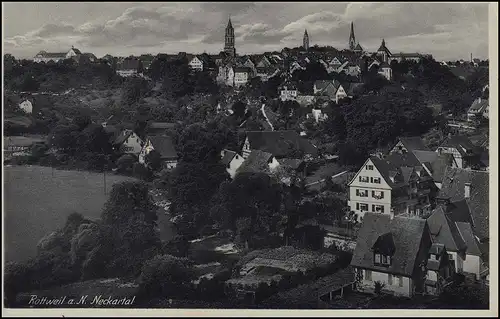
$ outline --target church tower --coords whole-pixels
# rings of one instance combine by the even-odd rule
[[[307,52],[309,49],[309,37],[307,31],[308,30],[305,30],[303,38],[303,47]]]
[[[351,28],[349,40],[349,48],[350,50],[354,50],[356,46],[356,42],[354,32],[353,22],[351,22]]]
[[[229,18],[228,24],[225,30],[225,41],[224,52],[231,56],[236,56],[235,43],[234,29],[231,22],[231,19]]]

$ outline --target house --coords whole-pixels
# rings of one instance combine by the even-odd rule
[[[485,277],[488,268],[487,263],[487,250],[475,236],[471,225],[468,220],[459,219],[456,215],[463,213],[463,208],[468,208],[462,203],[458,202],[454,204],[441,205],[436,208],[433,213],[427,220],[433,238],[433,242],[443,245],[446,249],[450,260],[456,273],[467,274],[473,274],[475,279],[480,279]]]
[[[98,61],[98,58],[92,53],[88,53],[89,52],[81,54],[86,57],[89,61],[93,63]]]
[[[33,105],[31,101],[27,99],[25,99],[19,104],[19,108],[24,112],[28,114],[32,114],[33,110]]]
[[[322,121],[325,121],[328,117],[326,113],[321,113],[323,112],[319,109],[312,109],[311,113],[307,114],[306,117],[308,119],[312,118],[313,119],[314,119],[316,123],[318,123]]]
[[[483,99],[479,96],[472,104],[467,113],[467,121],[470,121],[469,122],[482,117],[488,118],[489,116],[489,100],[487,99]]]
[[[385,77],[388,81],[391,81],[392,79],[392,69],[388,63],[386,62],[383,63],[379,65],[378,74],[380,74]]]
[[[468,218],[456,214],[452,216],[452,219],[459,218],[472,221],[472,224],[474,232],[481,242],[485,241],[489,239],[489,176],[488,172],[447,167],[443,179],[443,184],[437,198],[443,203],[456,203],[465,200],[470,214]]]
[[[203,64],[204,64],[202,60],[198,56],[194,56],[188,63],[188,64],[190,67],[192,69],[196,71],[203,71]]]
[[[31,150],[33,146],[38,145],[48,144],[47,139],[38,137],[15,136],[4,136],[4,154],[5,158],[9,158],[15,156],[28,155]]]
[[[45,63],[50,61],[57,62],[67,59],[69,59],[76,56],[81,55],[81,51],[73,47],[67,52],[63,53],[49,53],[45,51],[41,51],[32,59],[36,63],[45,62]]]
[[[163,135],[159,135],[155,136],[148,136],[145,141],[144,145],[141,150],[139,156],[139,163],[146,165],[146,157],[151,151],[155,150],[160,154],[163,165],[166,168],[175,168],[177,164],[178,155],[173,142],[172,137]]]
[[[450,136],[437,148],[436,152],[440,154],[452,154],[454,161],[453,166],[460,168],[470,168],[479,165],[480,159],[480,155],[477,148],[474,145],[466,136],[460,135]]]
[[[237,67],[235,68],[234,69],[234,86],[236,86],[236,87],[245,85],[249,80],[251,76],[252,72],[252,70],[248,67]]]
[[[382,285],[381,292],[411,298],[417,293],[425,293],[425,280],[427,273],[426,265],[432,245],[432,238],[426,220],[396,216],[392,218],[387,214],[366,213],[361,227],[359,231],[357,240],[351,263],[361,280],[359,290],[366,292],[375,292],[376,281]]]
[[[439,295],[443,290],[451,281],[452,276],[455,272],[453,260],[449,260],[450,257],[444,245],[439,243],[434,242],[431,247],[428,254],[428,259],[426,263],[426,267],[427,271],[425,279],[425,293],[432,295]]]
[[[437,189],[441,189],[442,185],[442,181],[447,167],[452,167],[453,163],[453,156],[450,154],[439,154],[433,151],[413,150],[412,152],[421,164],[426,170],[432,178]]]
[[[389,60],[392,55],[388,48],[387,48],[385,43],[385,39],[383,39],[381,45],[377,51],[376,53],[380,58],[382,62],[390,63],[390,60]]]
[[[390,155],[383,159],[372,155],[364,164],[348,184],[349,188],[349,199],[348,203],[350,211],[355,213],[358,221],[363,220],[363,217],[366,212],[372,212],[394,216],[402,214],[407,214],[411,216],[421,216],[429,212],[431,207],[430,202],[433,192],[434,184],[431,176],[422,166],[415,156],[411,153],[405,154],[399,154],[395,153]]]
[[[221,153],[221,159],[222,163],[226,166],[226,170],[232,179],[233,178],[234,178],[239,167],[241,166],[245,159],[242,156],[235,152],[230,150],[224,149]]]
[[[353,62],[349,62],[347,65],[343,66],[342,70],[348,75],[351,76],[356,77],[360,75],[361,71],[361,67],[357,64]]]
[[[247,131],[243,147],[242,154],[244,158],[248,157],[252,150],[260,150],[270,153],[278,159],[287,158],[301,157],[301,153],[305,154],[308,157],[316,157],[318,153],[317,148],[306,139],[301,137],[296,131],[287,130],[285,131]]]
[[[319,80],[314,83],[313,91],[316,96],[320,96],[325,97],[332,101],[336,101],[337,104],[342,98],[348,97],[348,93],[344,87],[339,81],[335,80],[331,81],[327,80]]]
[[[245,158],[243,162],[236,171],[236,175],[242,173],[265,173],[267,174],[275,172],[280,165],[274,156],[270,153],[264,151],[256,150],[252,150],[249,155]]]
[[[298,95],[298,91],[297,86],[293,83],[286,81],[278,88],[278,90],[281,101],[292,100],[296,100],[296,99]]]
[[[128,129],[125,129],[115,136],[114,135],[113,143],[114,147],[121,153],[138,155],[141,151],[144,143],[140,137],[133,131]]]
[[[142,63],[139,58],[133,57],[127,57],[117,64],[117,72],[120,76],[124,77],[128,77],[137,75],[143,71],[143,68]]]
[[[40,51],[32,60],[36,63],[44,62],[46,63],[50,61],[57,62],[66,59],[66,54],[68,53],[49,53],[45,51]]]
[[[398,153],[402,154],[415,151],[415,150],[426,151],[430,151],[430,150],[425,144],[422,138],[418,136],[414,136],[416,137],[400,137],[398,141],[394,147],[390,150],[390,154],[394,153]]]

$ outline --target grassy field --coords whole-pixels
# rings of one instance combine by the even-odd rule
[[[133,179],[129,177],[106,174],[106,195],[104,191],[104,183],[103,174],[78,171],[66,171],[54,169],[52,174],[52,168],[35,166],[13,166],[4,168],[4,219],[5,261],[23,261],[35,255],[37,242],[45,235],[63,226],[66,221],[67,216],[73,212],[77,212],[91,219],[95,219],[100,217],[103,206],[106,201],[113,184],[124,181]],[[164,239],[167,227],[163,224],[169,219],[163,214],[159,214],[160,228]]]

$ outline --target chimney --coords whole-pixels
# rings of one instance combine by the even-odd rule
[[[467,182],[464,185],[464,198],[470,198],[471,183]]]

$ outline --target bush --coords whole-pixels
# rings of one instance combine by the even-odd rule
[[[386,286],[385,285],[384,283],[379,281],[375,281],[374,284],[374,290],[377,295],[379,295],[382,293],[382,289]]]
[[[186,298],[192,292],[191,281],[194,277],[194,273],[192,267],[192,263],[188,260],[184,258],[180,258],[169,255],[159,255],[146,262],[142,269],[139,279],[139,291],[141,296],[152,298],[156,297],[177,298]]]

